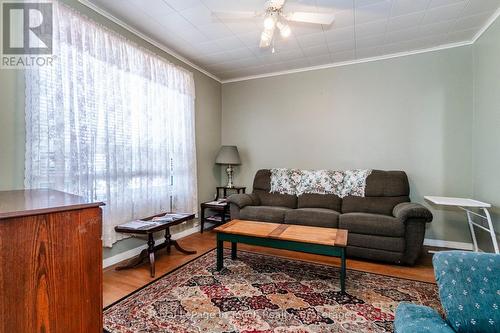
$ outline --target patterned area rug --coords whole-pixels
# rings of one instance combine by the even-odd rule
[[[215,271],[216,251],[210,251],[105,309],[104,314],[104,326],[110,332],[208,332],[212,333],[225,332],[265,333],[276,332],[356,332],[393,332],[394,310],[400,301],[408,301],[426,305],[439,309],[437,289],[434,284],[413,281],[351,270],[347,271],[346,288],[348,295],[342,296],[339,291],[339,268],[242,251],[238,251],[239,260],[231,261],[228,251],[225,256],[225,268],[220,272]]]

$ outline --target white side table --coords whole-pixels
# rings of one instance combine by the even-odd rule
[[[490,214],[487,208],[491,208],[491,204],[471,199],[463,198],[444,197],[434,196],[424,196],[425,199],[437,205],[458,207],[466,212],[469,226],[473,242],[474,251],[478,251],[477,239],[474,230],[474,226],[482,229],[490,233],[495,252],[495,253],[499,254],[499,248]],[[487,221],[488,228],[473,221],[472,215],[479,217]],[[484,215],[477,213],[470,209],[476,209],[483,211]]]

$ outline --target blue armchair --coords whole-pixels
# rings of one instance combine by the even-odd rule
[[[435,254],[433,258],[433,264],[442,305],[446,315],[446,319],[442,318],[438,312],[428,307],[409,303],[401,303],[396,310],[396,316],[394,324],[396,333],[466,333],[500,333],[500,255],[493,254],[456,251],[447,251]]]

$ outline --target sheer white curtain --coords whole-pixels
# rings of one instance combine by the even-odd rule
[[[197,205],[197,192],[194,103],[195,94],[192,74],[137,46],[61,4],[54,2],[55,29],[54,46],[57,58],[52,67],[38,67],[26,71],[26,152],[25,187],[30,188],[51,188],[69,192],[105,202],[103,221],[103,244],[108,247],[123,237],[114,232],[114,226],[129,220],[168,210],[195,213]]]

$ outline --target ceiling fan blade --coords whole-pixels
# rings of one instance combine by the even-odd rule
[[[301,12],[291,12],[293,13],[284,14],[285,18],[290,21],[307,23],[316,24],[327,25],[331,25],[335,19],[334,13],[323,13]]]
[[[214,11],[211,15],[215,16],[220,19],[224,20],[251,19],[262,16],[262,12],[250,11]]]

